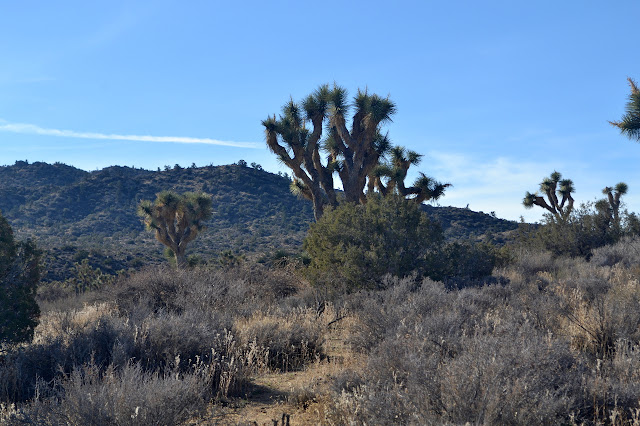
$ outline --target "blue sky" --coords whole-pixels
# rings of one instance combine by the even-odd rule
[[[625,77],[640,78],[640,60],[631,43],[640,11],[639,1],[471,1],[325,2],[103,1],[0,1],[0,164],[12,164],[17,160],[61,162],[91,171],[115,164],[153,169],[167,165],[230,164],[240,159],[259,163],[269,171],[285,170],[265,147],[261,120],[274,113],[291,97],[298,101],[321,84],[337,82],[353,93],[360,87],[393,99],[399,110],[387,128],[393,142],[426,155],[417,170],[454,185],[439,203],[496,213],[501,218],[539,220],[541,209],[525,210],[520,203],[526,191],[536,190],[540,180],[556,169],[575,181],[577,201],[595,200],[602,188],[624,180],[631,187],[626,200],[628,209],[640,212],[640,145],[626,139],[606,121],[620,119],[629,92]]]

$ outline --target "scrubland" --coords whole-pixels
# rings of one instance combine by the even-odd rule
[[[512,263],[494,271],[492,279],[449,285],[429,279],[385,277],[381,289],[344,294],[310,286],[295,265],[269,267],[247,263],[227,269],[201,267],[179,271],[155,266],[82,294],[46,293],[40,299],[42,314],[32,343],[7,348],[0,356],[0,423],[57,425],[258,424],[332,424],[640,424],[640,239],[636,238],[596,249],[589,261],[524,249],[514,250]]]

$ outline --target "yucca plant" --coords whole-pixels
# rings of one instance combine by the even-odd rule
[[[620,129],[621,133],[633,140],[640,141],[640,91],[635,81],[630,78],[628,78],[631,90],[627,104],[625,113],[620,121],[609,121],[610,124]]]
[[[544,178],[540,185],[540,191],[543,195],[527,192],[523,201],[524,208],[531,208],[536,205],[545,209],[550,212],[557,221],[564,222],[568,219],[574,207],[574,200],[571,194],[575,191],[572,179],[562,179],[561,173],[554,171],[548,178]],[[546,194],[547,200],[544,197]]]
[[[199,233],[205,229],[203,222],[211,218],[212,214],[212,201],[209,195],[202,193],[188,192],[180,195],[170,191],[159,192],[155,201],[143,200],[138,207],[138,214],[142,217],[148,229],[154,231],[156,239],[169,248],[174,254],[177,268],[182,269],[187,265],[186,252],[187,244],[194,240]]]
[[[337,206],[339,201],[334,183],[334,174],[337,173],[341,181],[345,201],[355,203],[366,203],[367,198],[365,188],[382,192],[386,190],[382,182],[383,178],[390,179],[392,186],[404,178],[399,175],[392,179],[378,168],[384,161],[384,157],[392,148],[388,135],[381,132],[381,127],[392,119],[397,107],[389,98],[371,94],[366,90],[358,90],[352,104],[347,103],[347,90],[337,85],[331,86],[324,84],[298,104],[291,100],[285,104],[279,117],[274,116],[262,121],[269,149],[277,155],[281,162],[292,170],[295,178],[292,188],[298,194],[312,201],[316,220],[321,217],[326,205]],[[418,153],[408,152],[409,164],[416,164],[420,157]],[[351,127],[346,124],[351,110]],[[400,168],[406,177],[407,165]],[[408,194],[419,200],[418,193]],[[322,141],[324,129],[327,134]]]

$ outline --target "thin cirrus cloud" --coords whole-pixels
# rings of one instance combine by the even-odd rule
[[[47,128],[43,128],[33,124],[17,123],[10,123],[0,120],[0,131],[15,133],[72,138],[100,140],[135,141],[143,142],[162,143],[200,144],[255,149],[262,148],[259,144],[252,142],[223,141],[209,138],[199,138],[176,136],[125,135],[88,132],[79,132],[71,130],[66,130]]]
[[[442,202],[459,207],[469,206],[472,210],[488,212],[495,211],[498,217],[516,220],[523,215],[527,221],[539,221],[542,212],[537,209],[528,210],[523,207],[522,200],[527,190],[532,191],[537,190],[539,181],[558,167],[563,171],[565,164],[552,164],[544,160],[539,162],[503,157],[492,159],[482,159],[468,154],[440,152],[431,152],[427,155],[431,161],[430,169],[435,177],[445,182],[449,182],[454,185],[448,190]]]

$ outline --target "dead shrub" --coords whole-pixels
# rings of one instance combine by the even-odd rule
[[[598,266],[613,266],[619,264],[627,268],[640,264],[640,236],[635,236],[633,237],[626,237],[617,242],[617,243],[598,248],[593,250],[593,255],[590,262]]]
[[[197,310],[189,310],[179,314],[160,311],[137,321],[118,316],[114,309],[99,309],[88,307],[82,311],[63,314],[50,314],[51,321],[43,323],[43,330],[37,332],[38,342],[5,355],[4,361],[0,366],[0,401],[11,402],[23,402],[35,397],[38,378],[49,383],[71,373],[78,366],[90,363],[103,371],[111,364],[114,368],[122,368],[132,360],[136,360],[145,371],[163,374],[176,368],[176,359],[182,359],[181,371],[186,373],[192,363],[197,361],[210,366],[216,373],[212,379],[211,385],[214,393],[224,396],[240,393],[246,382],[246,373],[242,364],[237,360],[241,353],[233,336],[215,322],[215,318]]]
[[[38,398],[15,415],[10,423],[21,424],[27,423],[37,424],[120,425],[175,425],[195,417],[205,412],[210,396],[210,383],[206,368],[196,367],[191,373],[181,373],[177,370],[163,374],[145,371],[140,364],[128,364],[120,368],[110,366],[104,370],[93,364],[75,368],[69,375],[60,379],[52,398]]]

